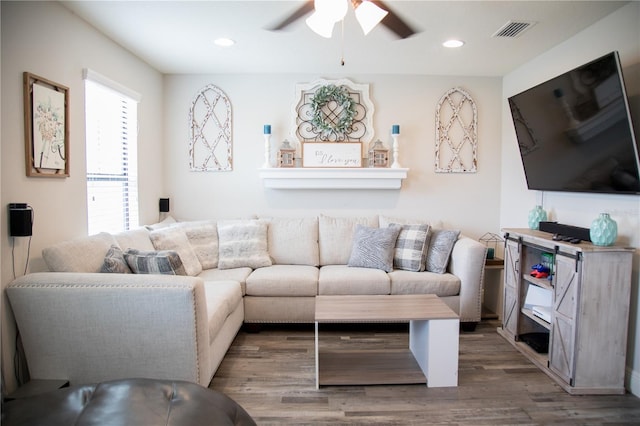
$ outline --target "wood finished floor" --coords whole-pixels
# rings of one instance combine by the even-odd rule
[[[455,388],[428,388],[424,385],[348,386],[328,386],[315,390],[314,325],[294,326],[268,326],[258,333],[240,331],[209,387],[228,395],[244,407],[259,425],[350,425],[365,424],[394,425],[428,425],[437,424],[460,425],[573,425],[640,424],[640,399],[630,394],[614,396],[572,396],[566,393],[549,378],[515,350],[496,333],[497,321],[483,321],[474,332],[460,334],[459,371],[459,386]],[[408,346],[408,337],[399,326],[360,327],[336,328],[321,333],[323,347],[361,348],[403,348]]]

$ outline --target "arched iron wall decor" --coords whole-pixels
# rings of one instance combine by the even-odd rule
[[[292,136],[301,142],[362,142],[366,144],[373,139],[373,120],[374,108],[369,96],[369,84],[356,84],[348,79],[330,80],[322,80],[296,85],[296,102],[293,108],[293,123]]]
[[[445,93],[437,104],[436,115],[435,172],[440,173],[473,173],[477,171],[477,110],[475,102],[467,92],[460,88],[452,88]]]
[[[191,171],[232,171],[232,108],[228,97],[221,89],[210,83],[199,91],[193,99],[189,113],[189,126],[190,130],[189,141],[189,158]]]

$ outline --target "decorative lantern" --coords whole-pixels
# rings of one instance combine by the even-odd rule
[[[489,260],[495,259],[498,244],[504,241],[500,236],[494,233],[486,232],[479,240],[487,246],[487,254],[486,258]]]
[[[369,167],[388,167],[389,161],[389,150],[383,144],[380,140],[377,140],[369,150],[368,155],[369,163]]]
[[[285,140],[280,147],[278,153],[278,161],[279,167],[295,167],[295,154],[296,148],[291,146],[289,142]]]

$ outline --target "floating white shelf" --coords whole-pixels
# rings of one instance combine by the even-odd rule
[[[260,168],[259,173],[265,188],[286,189],[400,189],[403,181],[407,176],[409,168]]]

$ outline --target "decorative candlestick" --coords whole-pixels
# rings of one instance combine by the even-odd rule
[[[391,168],[401,168],[401,166],[398,161],[399,153],[398,136],[399,138],[399,125],[393,125],[392,128],[393,147],[392,145],[393,153],[393,162],[391,166]]]
[[[271,125],[265,123],[264,128],[263,134],[264,140],[264,150],[265,163],[263,164],[263,168],[269,168],[271,167],[270,158],[270,145],[271,129]]]

